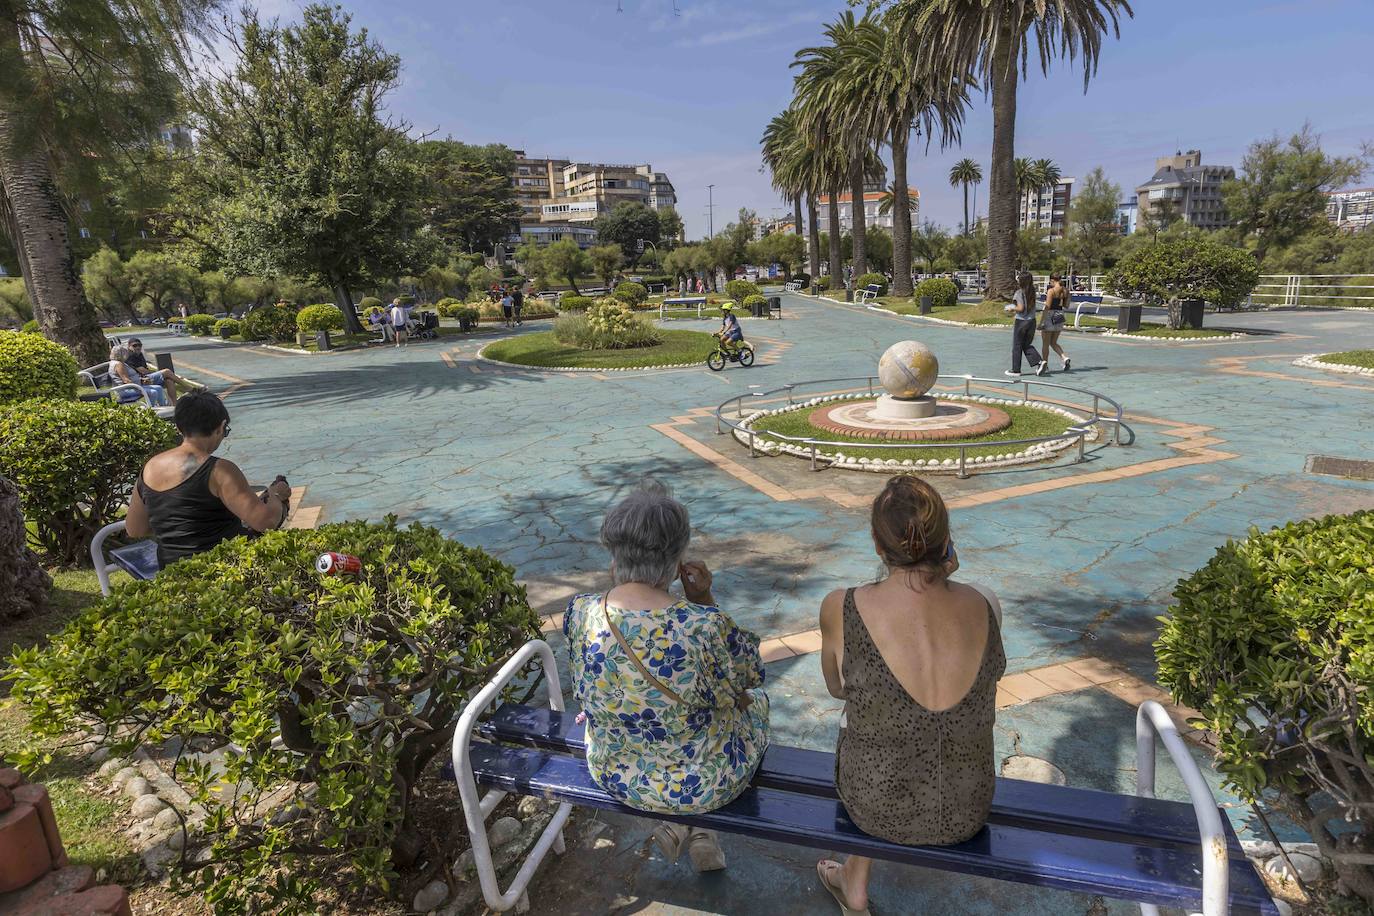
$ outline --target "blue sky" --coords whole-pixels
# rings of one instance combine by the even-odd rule
[[[713,183],[717,231],[744,205],[766,216],[787,212],[759,170],[758,139],[768,119],[788,104],[793,80],[789,65],[796,49],[819,42],[822,25],[846,7],[843,0],[675,0],[637,0],[583,0],[342,0],[355,21],[405,61],[402,85],[391,98],[391,111],[420,130],[473,142],[502,142],[533,154],[622,163],[650,163],[673,179],[690,238],[706,233],[707,185]],[[1329,151],[1349,153],[1374,136],[1374,59],[1367,42],[1374,29],[1374,4],[1367,0],[1134,0],[1135,18],[1124,23],[1121,39],[1105,42],[1101,67],[1085,96],[1080,72],[1059,64],[1047,79],[1033,72],[1019,95],[1017,154],[1055,159],[1065,175],[1081,175],[1098,164],[1127,191],[1151,176],[1154,157],[1189,148],[1203,149],[1204,162],[1238,165],[1248,143],[1264,135],[1292,133],[1309,120]],[[962,218],[962,196],[946,182],[950,164],[966,155],[988,166],[991,135],[990,105],[980,94],[967,113],[961,148],[911,151],[910,179],[922,194],[922,216],[953,228]],[[261,0],[261,11],[289,19],[302,4],[294,0]],[[986,183],[979,192],[979,211],[985,213]]]

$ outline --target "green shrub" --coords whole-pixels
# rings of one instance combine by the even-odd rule
[[[24,515],[34,525],[31,534],[35,547],[45,550],[54,562],[65,564],[89,562],[89,541],[100,528],[116,519],[130,497],[134,483],[148,457],[177,444],[177,430],[150,410],[103,401],[90,402],[34,400],[0,407],[0,474],[14,481],[20,490]]]
[[[811,279],[810,275],[804,272],[796,272],[789,277],[793,281],[799,281],[804,289],[809,286]]]
[[[729,280],[725,286],[725,293],[738,304],[742,304],[746,298],[752,295],[761,295],[761,290],[753,283],[746,280]]]
[[[365,314],[374,309],[384,309],[384,303],[378,297],[368,296],[362,299],[358,302],[356,307],[360,313]]]
[[[1127,298],[1169,303],[1169,328],[1177,329],[1182,326],[1181,301],[1200,299],[1218,306],[1237,306],[1257,285],[1259,277],[1257,264],[1252,253],[1200,235],[1174,239],[1161,239],[1152,245],[1140,247],[1127,255],[1107,273],[1106,286],[1111,293]]]
[[[37,319],[31,319],[24,322],[21,328],[21,333],[32,334],[41,334],[41,329]]]
[[[591,306],[593,300],[589,297],[577,295],[563,295],[558,302],[558,310],[563,312],[584,311]]]
[[[344,317],[341,310],[333,304],[315,304],[306,306],[296,316],[296,329],[301,333],[311,334],[321,331],[338,331],[344,329]]]
[[[952,307],[958,303],[958,288],[951,279],[940,277],[932,277],[919,282],[913,292],[918,302],[921,296],[930,296],[934,307]]]
[[[1242,542],[1227,542],[1203,568],[1178,584],[1156,648],[1160,681],[1181,702],[1198,710],[1206,727],[1217,736],[1217,766],[1225,778],[1246,800],[1277,799],[1286,813],[1330,853],[1349,888],[1374,888],[1374,869],[1368,861],[1342,861],[1342,852],[1363,852],[1374,846],[1374,595],[1374,510],[1295,522],[1264,532],[1254,527]]]
[[[116,751],[177,738],[182,747],[223,750],[223,772],[184,758],[172,775],[193,801],[210,812],[203,829],[211,842],[209,863],[183,873],[190,889],[216,901],[216,912],[317,913],[329,910],[314,894],[323,885],[373,891],[386,885],[394,867],[414,859],[415,815],[434,803],[416,796],[420,775],[435,757],[448,756],[458,710],[523,643],[537,636],[539,623],[512,568],[421,525],[400,529],[391,516],[382,524],[358,521],[307,530],[272,530],[255,540],[237,538],[172,565],[153,580],[133,582],[89,609],[44,647],[21,650],[11,660],[12,696],[29,706],[34,743],[99,722],[125,739]],[[315,571],[315,558],[327,550],[359,556],[364,568],[357,576],[322,576]],[[283,790],[282,810],[301,809],[305,816],[266,819],[253,809],[269,795]],[[20,759],[33,766],[41,756],[30,749]]]
[[[190,315],[186,318],[185,325],[188,333],[195,336],[205,336],[211,333],[217,321],[213,316],[208,314],[199,313]]]
[[[753,294],[746,297],[743,303],[743,308],[750,311],[751,315],[753,309],[756,305],[765,306],[768,300],[761,294]]]
[[[662,336],[657,327],[642,316],[635,315],[628,305],[613,298],[599,299],[583,313],[570,313],[559,316],[554,325],[554,336],[563,344],[584,349],[624,349],[653,346],[662,342]]]
[[[435,308],[440,317],[447,318],[456,317],[457,310],[462,309],[464,304],[459,300],[451,297],[444,297],[437,302]]]
[[[632,307],[638,306],[647,300],[648,296],[646,287],[641,283],[630,281],[625,281],[616,286],[613,294],[615,298]]]
[[[466,320],[475,324],[481,319],[481,313],[478,308],[463,306],[461,305],[451,310],[451,316],[460,321]]]
[[[831,285],[831,280],[829,276],[821,276],[814,279],[813,284],[818,291],[825,291],[830,289]]]
[[[71,399],[75,397],[77,382],[76,372],[80,369],[70,351],[38,334],[0,332],[0,405],[36,398]]]
[[[247,341],[270,340],[278,342],[291,342],[295,340],[296,330],[296,311],[278,304],[254,309],[245,315],[241,322],[241,337]]]
[[[230,318],[224,318],[215,322],[213,329],[215,334],[224,339],[229,339],[239,335],[241,328],[241,323],[238,319]]]
[[[861,290],[870,285],[875,285],[880,288],[878,293],[879,297],[888,295],[889,286],[886,278],[882,273],[870,272],[859,276],[856,282],[856,289]]]
[[[395,297],[403,307],[415,305],[417,301],[415,296],[406,294]]]

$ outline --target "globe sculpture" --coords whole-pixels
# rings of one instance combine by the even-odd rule
[[[905,340],[894,344],[885,351],[878,363],[878,379],[887,393],[879,398],[876,409],[877,416],[889,419],[915,419],[935,416],[936,402],[934,398],[926,396],[937,380],[939,371],[938,359],[927,345],[915,340]]]

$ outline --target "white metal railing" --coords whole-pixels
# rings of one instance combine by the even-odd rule
[[[1291,307],[1314,306],[1361,306],[1374,307],[1374,274],[1284,275],[1283,274],[1261,275],[1259,283],[1251,295],[1251,301],[1258,305],[1273,305]]]
[[[500,696],[503,689],[522,672],[528,662],[537,654],[543,669],[551,708],[561,712],[564,708],[563,696],[553,653],[546,641],[535,639],[525,644],[502,667],[495,676],[463,708],[454,731],[452,750],[454,770],[470,838],[476,872],[486,904],[492,911],[503,912],[528,904],[526,888],[549,849],[561,855],[566,849],[562,831],[571,811],[571,803],[562,803],[530,851],[505,892],[501,892],[491,853],[485,820],[508,793],[494,789],[479,797],[469,751],[477,718]]]
[[[1198,822],[1203,866],[1202,916],[1225,916],[1229,911],[1229,854],[1227,841],[1216,800],[1167,711],[1157,701],[1145,700],[1138,709],[1136,731],[1137,755],[1137,796],[1155,798],[1155,738],[1156,732],[1183,779],[1193,805]],[[1159,916],[1158,906],[1142,903],[1138,905],[1143,916]]]

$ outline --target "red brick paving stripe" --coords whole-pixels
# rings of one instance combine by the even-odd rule
[[[981,423],[958,427],[924,430],[876,430],[851,426],[830,418],[831,411],[853,406],[852,400],[815,408],[807,418],[812,426],[830,433],[877,441],[944,441],[970,439],[1000,431],[1011,425],[1011,418],[1006,412],[986,404],[979,404],[979,408],[988,412],[988,418]]]

